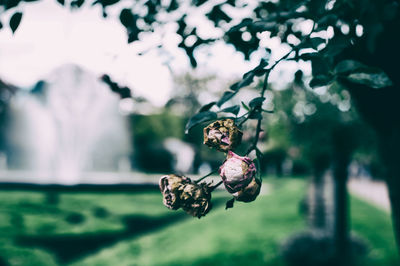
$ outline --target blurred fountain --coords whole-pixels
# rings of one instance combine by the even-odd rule
[[[39,178],[47,179],[51,183],[74,184],[81,182],[86,172],[101,171],[117,171],[119,165],[130,155],[130,148],[128,126],[126,120],[119,112],[119,96],[115,94],[93,74],[75,65],[70,64],[61,66],[53,71],[45,81],[40,81],[30,93],[19,93],[12,103],[12,113],[11,124],[8,136],[10,142],[9,167],[13,169],[28,170]]]

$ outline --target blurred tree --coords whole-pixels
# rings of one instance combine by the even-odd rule
[[[132,159],[132,163],[135,163],[137,168],[143,171],[159,173],[164,172],[169,172],[173,170],[173,159],[172,155],[163,145],[164,140],[169,137],[183,138],[184,121],[183,121],[182,117],[171,114],[167,112],[162,112],[164,113],[149,115],[131,115],[130,122],[132,129],[132,140],[134,153]]]
[[[310,223],[313,228],[325,231],[332,236],[338,253],[342,255],[347,254],[349,237],[348,218],[348,205],[346,184],[348,177],[347,170],[351,161],[353,152],[367,139],[366,135],[370,134],[370,130],[358,117],[350,105],[350,96],[348,92],[336,84],[329,89],[321,87],[317,93],[309,89],[302,81],[302,73],[297,71],[294,82],[287,90],[275,92],[274,105],[286,107],[281,110],[280,116],[288,128],[288,134],[291,135],[292,144],[299,149],[300,153],[307,158],[313,170],[312,184],[310,190],[312,199],[309,203]],[[330,167],[333,175],[333,199],[325,196],[325,173]],[[335,206],[331,211],[325,210],[329,206]],[[337,256],[338,259],[347,257]],[[333,215],[330,220],[329,213]]]
[[[8,105],[11,98],[14,95],[18,88],[12,85],[8,84],[4,82],[0,79],[0,153],[5,151],[7,148],[7,144],[5,140],[5,136],[7,125],[8,113],[9,109]]]

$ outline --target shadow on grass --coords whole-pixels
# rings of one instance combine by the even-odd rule
[[[48,236],[19,236],[16,241],[17,245],[33,247],[32,246],[43,248],[48,250],[56,255],[60,263],[68,263],[86,255],[93,253],[101,249],[114,244],[122,240],[138,236],[142,234],[162,228],[183,219],[187,217],[184,213],[177,213],[160,217],[151,217],[140,215],[134,215],[124,216],[122,219],[125,225],[125,230],[114,232],[101,232],[86,234],[68,234]]]
[[[21,246],[30,247],[38,247],[48,250],[56,256],[59,263],[69,263],[107,247],[111,246],[122,240],[131,239],[147,233],[162,229],[184,219],[192,217],[180,211],[159,217],[146,216],[142,215],[126,215],[121,218],[125,226],[125,230],[114,232],[104,232],[100,231],[95,233],[70,234],[43,236],[20,236],[16,238],[16,244]],[[218,199],[213,202],[214,208],[224,203],[225,199]]]

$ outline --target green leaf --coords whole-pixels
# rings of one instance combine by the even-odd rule
[[[217,114],[214,112],[208,111],[204,111],[206,112],[202,112],[198,113],[192,117],[190,119],[186,125],[185,130],[186,135],[188,133],[190,129],[199,124],[209,121],[214,120],[217,118]]]
[[[335,66],[334,71],[337,74],[345,74],[353,72],[358,72],[362,69],[366,67],[366,66],[359,62],[354,60],[344,60],[340,62]]]
[[[126,8],[121,10],[119,18],[122,25],[126,27],[127,28],[131,27],[131,25],[135,22],[135,18],[130,9],[126,9]]]
[[[265,97],[259,97],[252,99],[249,103],[249,107],[253,109],[261,106],[265,99]]]
[[[311,43],[311,47],[316,50],[317,50],[318,46],[321,44],[325,43],[325,39],[319,37],[315,37],[310,39]]]
[[[57,2],[63,6],[65,5],[65,0],[56,0]]]
[[[241,103],[244,109],[248,111],[250,111],[250,109],[242,100]]]
[[[20,23],[22,19],[22,15],[24,15],[20,12],[15,12],[17,13],[14,13],[10,19],[10,20],[9,24],[11,29],[13,33],[14,34],[20,24]]]
[[[219,107],[220,107],[226,102],[232,98],[236,93],[237,92],[234,92],[226,91],[222,96],[219,101],[218,101],[216,105]]]
[[[262,117],[262,115],[260,111],[257,111],[253,109],[249,114],[248,118],[251,119],[261,119]]]
[[[242,116],[235,119],[235,124],[239,125],[248,119],[246,118],[248,117]]]
[[[213,106],[217,103],[214,101],[209,103],[205,105],[204,105],[200,108],[199,112],[202,112],[209,111],[212,107]]]
[[[256,151],[256,153],[257,159],[260,160],[263,158],[264,155],[257,147],[255,151]]]
[[[230,208],[233,208],[234,204],[235,198],[233,198],[229,200],[226,202],[226,207],[225,208],[226,210]]]
[[[335,68],[334,71],[337,76],[343,77],[352,82],[365,85],[377,89],[394,85],[390,79],[383,70],[365,65],[360,62],[353,60],[345,60],[338,63]]]
[[[272,110],[268,110],[262,109],[262,112],[269,113],[274,113],[274,111]]]
[[[389,77],[382,71],[378,72],[372,73],[353,73],[346,77],[349,81],[356,83],[365,85],[376,89],[392,86],[393,84]]]
[[[257,155],[257,158],[256,157],[253,161],[256,167],[256,177],[257,179],[261,180],[261,170],[260,163],[260,159]],[[258,150],[256,147],[256,154],[257,154],[257,150]]]
[[[235,106],[228,107],[221,110],[219,111],[222,112],[231,113],[235,115],[236,117],[237,115],[238,114],[240,110],[240,106],[238,105],[233,105]]]
[[[304,53],[298,56],[298,59],[305,61],[307,61],[311,60],[316,57],[319,56],[319,53],[315,52],[317,53]]]
[[[312,79],[309,84],[309,85],[311,88],[325,86],[329,84],[333,81],[333,76],[327,75],[318,75]]]
[[[255,76],[260,76],[266,73],[267,71],[269,71],[264,68],[268,65],[268,60],[264,58],[262,60],[261,58],[259,65],[253,69],[244,74],[242,80],[234,84],[230,87],[231,90],[236,91],[237,91],[243,87],[250,85],[253,81]]]
[[[246,73],[245,73],[241,81],[238,82],[234,84],[230,87],[231,90],[236,91],[237,91],[243,87],[250,85],[252,83],[255,76],[255,74],[251,71]]]
[[[252,31],[259,32],[270,31],[274,31],[278,26],[278,24],[277,23],[273,21],[274,22],[262,21],[256,21],[249,25]]]

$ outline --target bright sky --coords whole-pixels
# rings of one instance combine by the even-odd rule
[[[0,77],[13,84],[26,87],[31,86],[38,80],[47,77],[51,70],[65,63],[75,63],[99,75],[106,73],[110,74],[117,82],[128,85],[134,90],[134,94],[143,96],[149,99],[156,105],[163,105],[170,94],[172,87],[172,78],[169,68],[164,64],[167,60],[175,74],[191,70],[185,53],[176,47],[180,39],[172,34],[167,35],[162,41],[174,59],[169,61],[170,56],[158,53],[155,49],[139,57],[138,53],[146,50],[159,44],[160,35],[146,36],[145,41],[128,45],[125,30],[118,20],[118,13],[111,11],[108,19],[102,18],[100,7],[84,7],[72,12],[67,8],[63,8],[54,0],[43,0],[36,3],[31,3],[22,5],[23,16],[21,24],[14,36],[8,27],[0,31]],[[230,79],[239,77],[254,66],[257,62],[245,63],[241,54],[235,52],[233,48],[220,43],[215,45],[210,50],[198,52],[199,72],[206,72]],[[279,46],[277,42],[272,41],[267,45],[271,48]],[[6,24],[11,13],[3,17],[2,23]],[[121,10],[121,6],[113,11]],[[173,32],[175,28],[167,29]],[[196,17],[192,16],[195,24]]]

